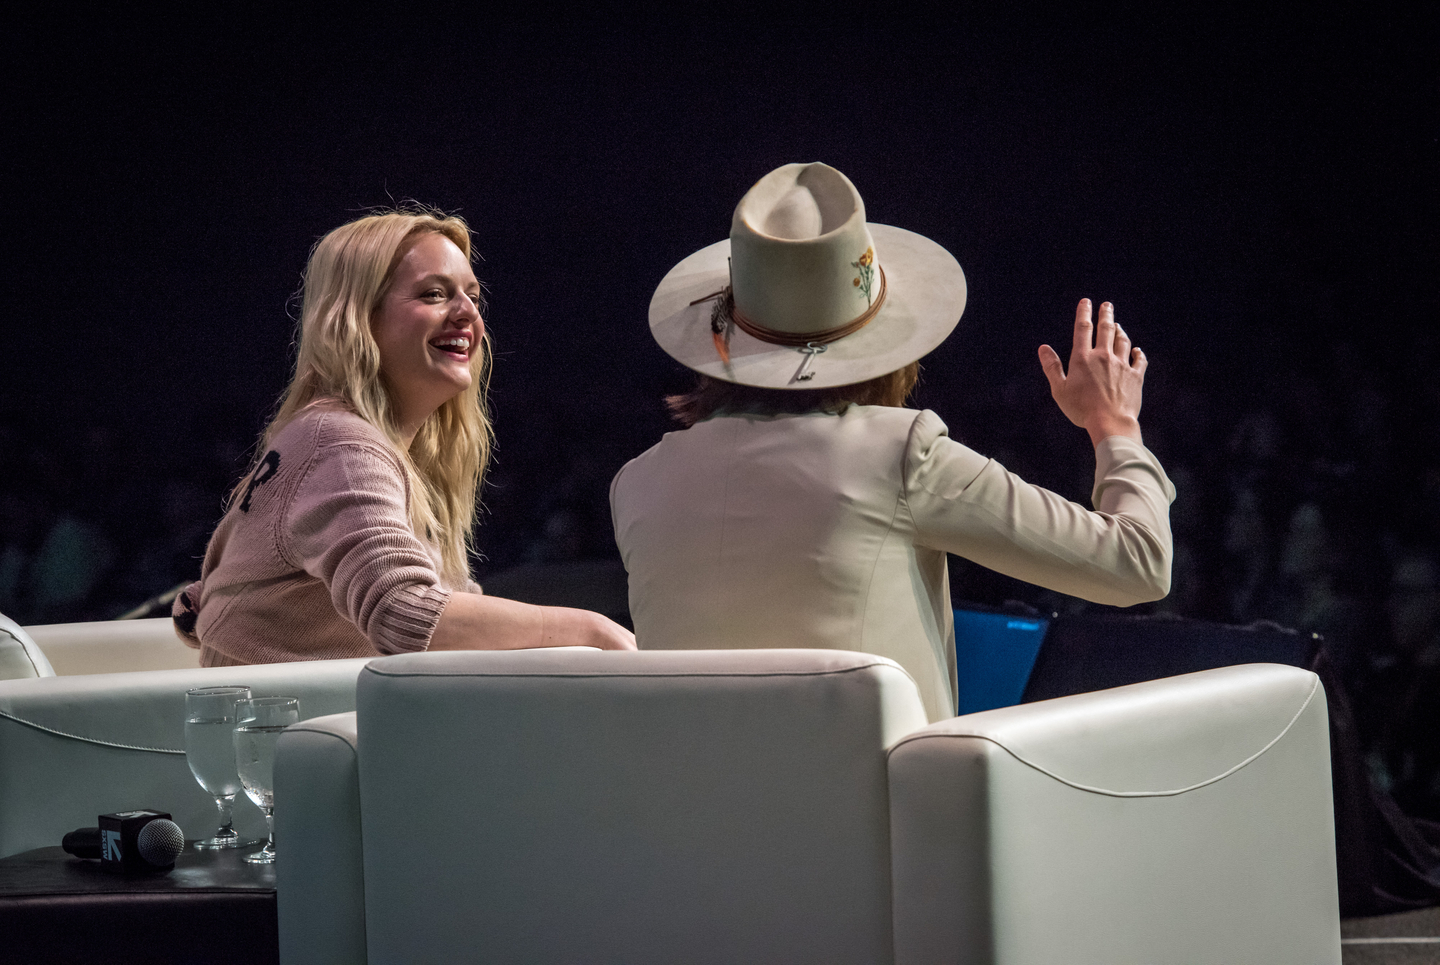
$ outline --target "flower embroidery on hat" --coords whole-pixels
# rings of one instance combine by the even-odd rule
[[[853,280],[852,284],[866,297],[868,306],[872,301],[872,286],[874,274],[874,260],[873,247],[869,247],[856,262],[852,262],[851,266],[857,269],[858,275]]]

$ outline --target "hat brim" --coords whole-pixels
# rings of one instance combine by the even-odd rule
[[[890,373],[931,352],[954,330],[963,312],[968,290],[961,266],[945,248],[923,236],[891,225],[868,224],[887,278],[887,296],[879,313],[861,329],[829,344],[811,363],[812,378],[802,382],[795,379],[808,355],[796,348],[762,341],[733,326],[729,346],[730,364],[723,363],[717,352],[710,325],[713,302],[689,303],[723,289],[729,282],[729,238],[690,254],[667,273],[652,297],[649,314],[652,335],[666,353],[690,369],[716,379],[749,386],[782,389],[817,389],[854,384]]]

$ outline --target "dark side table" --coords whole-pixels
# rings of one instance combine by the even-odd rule
[[[248,865],[240,856],[257,848],[198,853],[188,844],[170,872],[130,877],[104,872],[97,861],[76,859],[57,847],[42,848],[0,859],[0,962],[128,965],[141,962],[150,965],[232,965],[279,965],[274,865]]]

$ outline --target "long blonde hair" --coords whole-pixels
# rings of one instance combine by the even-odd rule
[[[263,435],[259,453],[266,452],[276,434],[304,408],[318,398],[334,397],[386,435],[408,476],[410,522],[417,535],[435,544],[440,551],[442,579],[452,586],[463,587],[469,575],[468,559],[477,513],[477,496],[492,449],[493,433],[485,396],[493,357],[488,333],[471,359],[472,386],[443,404],[421,427],[407,449],[397,427],[395,406],[381,376],[379,350],[372,333],[372,318],[386,294],[400,260],[415,240],[427,233],[438,233],[453,242],[469,260],[472,256],[469,228],[462,218],[419,206],[373,213],[330,231],[313,248],[305,271],[295,373],[277,411]]]

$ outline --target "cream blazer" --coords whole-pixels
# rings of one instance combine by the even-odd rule
[[[1157,460],[1143,445],[1123,437],[1109,437],[1098,446],[1092,511],[1026,481],[949,437],[945,424],[932,411],[853,405],[840,415],[719,416],[665,436],[660,443],[624,466],[611,484],[611,506],[616,540],[628,573],[630,610],[641,649],[824,648],[860,651],[895,659],[916,681],[932,721],[955,715],[956,665],[946,554],[955,553],[1001,573],[1094,602],[1125,605],[1162,598],[1169,590],[1172,549],[1168,510],[1175,491]]]

